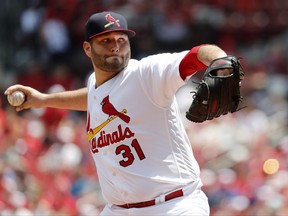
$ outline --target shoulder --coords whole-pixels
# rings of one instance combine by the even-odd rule
[[[139,64],[139,60],[134,59],[130,59],[128,64],[128,68],[129,67],[137,66]]]
[[[139,60],[134,59],[130,59],[129,63],[125,71],[124,72],[125,75],[127,75],[131,76],[133,74],[137,75],[136,74],[140,75],[140,77],[147,77],[151,78],[157,76],[167,75],[172,74],[178,74],[179,69],[179,65],[182,60],[184,57],[188,52],[189,51],[181,51],[183,52],[167,53],[163,53],[146,56]]]
[[[128,67],[133,66],[134,66],[152,63],[155,62],[167,62],[170,60],[182,60],[182,58],[188,53],[187,49],[186,51],[171,53],[162,53],[149,55],[144,57],[139,60],[135,59],[130,59]]]
[[[87,85],[88,89],[92,88],[91,87],[91,86],[95,86],[96,82],[95,73],[93,72],[88,76]]]
[[[173,58],[177,59],[185,56],[188,52],[189,51],[180,51],[182,52],[166,53],[162,53],[150,55],[141,59],[141,60],[150,59],[165,60],[172,58]]]
[[[167,53],[163,53],[151,55],[143,58],[140,61],[142,65],[146,65],[151,66],[160,65],[165,67],[165,65],[178,65],[184,57],[188,52],[189,51],[181,51],[183,52]]]

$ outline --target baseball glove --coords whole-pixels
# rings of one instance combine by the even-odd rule
[[[201,81],[198,85],[196,89],[193,93],[193,101],[189,109],[186,113],[186,118],[191,121],[199,123],[207,120],[211,120],[220,116],[228,113],[232,113],[240,110],[239,105],[243,98],[240,94],[241,80],[245,79],[244,78],[244,72],[242,66],[240,65],[239,58],[232,56],[228,56],[213,60],[208,67],[203,76]],[[215,71],[222,69],[227,69],[230,68],[234,71],[230,75],[224,76],[217,76]]]

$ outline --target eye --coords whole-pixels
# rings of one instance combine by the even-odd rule
[[[118,39],[118,42],[122,43],[126,42],[126,39],[121,37],[121,38]]]
[[[104,38],[99,41],[100,44],[104,44],[109,43],[110,39],[109,41],[109,38]]]

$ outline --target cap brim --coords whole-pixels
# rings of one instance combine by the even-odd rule
[[[131,38],[135,36],[136,34],[136,32],[132,30],[128,29],[112,29],[114,30],[109,30],[101,32],[102,33],[95,34],[89,37],[87,40],[89,40],[97,36],[112,32],[122,32],[128,35],[129,38]]]

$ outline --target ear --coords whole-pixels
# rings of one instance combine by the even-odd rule
[[[83,49],[85,53],[87,56],[87,57],[91,58],[91,44],[89,42],[85,41],[83,43]]]

